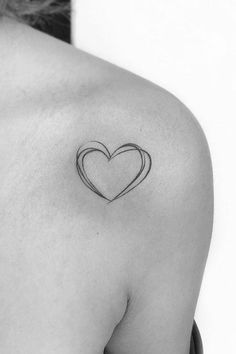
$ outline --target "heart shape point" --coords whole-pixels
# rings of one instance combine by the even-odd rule
[[[139,146],[133,143],[129,143],[122,145],[116,149],[115,149],[113,153],[110,153],[106,146],[102,143],[97,141],[91,141],[83,145],[79,148],[76,155],[76,167],[80,178],[84,185],[96,194],[109,202],[111,202],[125,195],[138,186],[147,176],[151,170],[152,162],[150,154]],[[140,167],[136,174],[134,178],[132,178],[125,187],[112,198],[107,196],[98,189],[94,182],[93,183],[89,177],[85,167],[85,160],[90,153],[98,152],[102,154],[106,157],[108,162],[109,162],[120,155],[132,151],[137,152],[140,159]]]

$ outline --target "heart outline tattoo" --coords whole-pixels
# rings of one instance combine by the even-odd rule
[[[111,154],[104,144],[98,141],[91,141],[79,147],[76,154],[76,165],[77,171],[81,180],[86,187],[102,198],[108,201],[109,203],[125,195],[135,188],[146,178],[150,171],[152,166],[152,162],[151,155],[146,151],[136,144],[132,143],[123,144],[112,152]],[[126,187],[122,189],[119,193],[112,198],[109,198],[99,191],[96,186],[92,183],[87,174],[85,168],[84,163],[85,157],[89,154],[93,152],[99,152],[103,154],[107,158],[108,162],[110,161],[119,155],[129,151],[137,151],[139,154],[141,163],[140,168],[135,177],[130,181]]]

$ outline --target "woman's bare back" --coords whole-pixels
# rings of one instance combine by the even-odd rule
[[[191,327],[211,237],[213,204],[212,173],[208,147],[202,130],[187,108],[172,95],[159,87],[28,27],[5,19],[0,25],[0,46],[5,50],[0,62],[2,94],[0,100],[0,263],[0,325],[1,329],[0,346],[3,354],[75,354],[101,354],[106,346],[109,353],[139,354],[143,353],[188,354]],[[76,154],[79,148],[95,140],[104,144],[110,153],[124,144],[137,145],[147,152],[151,159],[150,173],[133,190],[110,203],[85,184],[76,167]],[[96,152],[88,158],[87,171],[94,179],[103,195],[112,195],[113,188],[122,189],[132,177],[140,158],[138,154],[114,159],[111,169],[107,158]]]

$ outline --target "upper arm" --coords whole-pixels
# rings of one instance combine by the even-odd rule
[[[124,213],[129,214],[126,218],[126,230],[131,240],[129,267],[127,271],[129,279],[129,301],[125,315],[115,329],[107,347],[109,353],[147,353],[187,353],[187,347],[191,332],[192,323],[210,243],[213,219],[213,181],[211,160],[208,145],[204,134],[200,126],[189,110],[183,105],[175,101],[171,112],[163,125],[159,125],[155,130],[155,123],[151,123],[153,132],[146,136],[146,145],[152,158],[152,167],[149,178],[145,185],[133,198],[124,200],[123,205],[123,210],[119,212],[119,217],[124,221]],[[172,115],[174,110],[176,104],[176,116]]]

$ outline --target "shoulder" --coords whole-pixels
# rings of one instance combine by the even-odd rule
[[[95,230],[100,236],[99,244],[102,250],[109,252],[109,263],[115,279],[119,279],[121,292],[126,294],[129,300],[125,314],[112,336],[108,346],[112,353],[123,351],[129,353],[147,352],[146,348],[153,352],[159,347],[161,352],[183,352],[190,335],[193,318],[210,244],[213,219],[213,173],[209,146],[204,132],[197,118],[191,110],[173,94],[159,86],[102,60],[73,48],[64,47],[59,50],[65,51],[66,64],[58,81],[66,84],[67,90],[63,93],[67,107],[63,110],[62,119],[68,122],[68,112],[70,122],[62,132],[60,139],[62,149],[64,144],[71,157],[70,162],[74,161],[74,153],[84,146],[91,153],[83,156],[82,170],[76,157],[77,170],[68,169],[69,190],[86,230],[83,234],[93,235]],[[114,170],[110,171],[101,156],[109,157],[116,152],[128,151],[132,152],[117,154],[113,161]],[[125,190],[120,197],[109,203],[101,195],[116,195]],[[88,146],[92,140],[103,144],[103,148],[94,145]],[[132,180],[138,176],[136,185]],[[68,148],[68,139],[70,135],[70,148]],[[94,149],[96,155],[91,154]]]
[[[40,120],[40,143],[37,151],[45,159],[51,159],[52,169],[58,167],[58,160],[63,165],[63,158],[67,158],[67,168],[63,178],[70,182],[65,193],[72,194],[72,187],[76,192],[73,198],[78,198],[79,207],[86,213],[102,223],[106,222],[106,230],[117,230],[126,245],[138,245],[142,244],[146,247],[159,247],[160,237],[156,235],[168,231],[170,236],[176,222],[182,220],[178,225],[187,230],[187,226],[202,227],[206,222],[210,223],[213,194],[212,189],[213,185],[211,159],[207,140],[202,128],[194,114],[173,94],[157,85],[104,61],[31,29],[23,27],[20,42],[22,49],[21,63],[27,60],[28,65],[21,65],[13,55],[12,66],[16,62],[15,70],[18,81],[16,85],[18,99],[15,104],[24,104],[24,111],[32,122],[32,130]],[[152,164],[147,178],[134,189],[117,200],[108,207],[101,198],[79,182],[74,164],[76,151],[85,144],[95,140],[103,143],[111,153],[122,146],[132,144],[147,152],[151,158]],[[129,179],[129,173],[134,173],[135,165],[127,160],[126,165],[118,164],[121,182]],[[100,173],[101,185],[105,188],[109,188],[109,183]],[[96,162],[94,174],[99,172],[99,162]],[[204,241],[204,233],[201,233],[200,238]],[[34,117],[34,111],[37,105],[37,113]],[[11,76],[5,79],[11,82]],[[15,111],[19,111],[18,107],[14,107]],[[195,219],[195,224],[189,221]],[[137,251],[143,249],[136,247]],[[13,106],[9,103],[9,109]],[[209,221],[204,220],[208,216]],[[47,148],[48,154],[44,153]]]
[[[109,84],[109,92],[104,100],[106,106],[102,113],[106,124],[105,135],[101,134],[112,147],[117,147],[123,143],[136,143],[151,156],[152,164],[148,177],[138,187],[118,202],[122,207],[121,215],[116,216],[124,220],[130,220],[130,234],[138,233],[139,237],[134,236],[135,242],[140,242],[147,247],[147,264],[150,259],[148,252],[159,248],[163,231],[168,241],[176,233],[175,241],[179,241],[185,237],[185,241],[202,243],[202,255],[207,253],[209,240],[211,233],[213,210],[213,174],[210,150],[206,136],[200,123],[193,113],[183,102],[170,92],[146,80],[118,68],[114,68],[113,75]],[[122,212],[126,214],[126,219],[122,217]],[[136,258],[142,260],[142,256]],[[198,232],[201,227],[202,232]]]
[[[112,212],[107,214],[112,222],[113,235],[118,234],[119,240],[126,252],[126,266],[127,292],[129,300],[125,315],[115,330],[107,347],[113,353],[123,351],[127,353],[155,352],[158,348],[160,352],[183,352],[188,345],[197,301],[210,244],[213,222],[213,175],[210,151],[206,136],[198,120],[187,106],[171,93],[155,85],[129,73],[122,73],[119,78],[111,80],[106,109],[109,129],[105,132],[105,141],[117,146],[124,142],[135,142],[150,154],[153,163],[146,179],[135,189],[110,205]],[[113,138],[109,140],[109,132]]]
[[[9,115],[13,114],[10,102],[13,95],[18,98],[13,108],[19,112],[18,103],[24,106],[24,113],[31,114],[35,124],[37,120],[43,121],[41,130],[44,138],[43,130],[56,126],[57,132],[50,140],[50,150],[53,143],[59,155],[66,150],[71,155],[82,145],[92,140],[99,141],[106,145],[110,152],[125,144],[134,144],[139,146],[151,156],[152,166],[146,184],[141,184],[140,188],[129,194],[129,198],[118,199],[120,204],[124,202],[127,208],[134,198],[139,198],[144,209],[146,199],[150,203],[155,200],[155,205],[165,208],[177,193],[187,193],[187,186],[190,190],[196,178],[211,184],[211,163],[209,147],[204,133],[198,121],[190,110],[173,94],[157,85],[93,56],[81,51],[32,29],[20,25],[21,31],[17,25],[13,32],[20,31],[20,45],[22,49],[22,57],[18,60],[13,56],[11,66],[16,63],[14,75],[17,80],[12,91],[12,77],[5,78],[9,83],[11,89],[5,90],[9,95]],[[27,59],[27,65],[20,65],[19,60],[23,64]],[[68,148],[68,137],[70,137],[71,144]],[[38,112],[34,118],[33,110]]]
[[[72,141],[78,141],[78,147],[93,141],[98,141],[106,146],[111,154],[122,146],[132,144],[139,147],[151,157],[151,168],[146,179],[135,189],[110,205],[110,209],[117,211],[111,216],[108,208],[106,208],[107,222],[111,218],[112,222],[124,221],[125,229],[129,230],[131,234],[139,233],[141,242],[151,241],[147,235],[147,227],[151,227],[149,235],[157,239],[154,225],[163,225],[160,219],[164,212],[168,216],[178,217],[182,211],[182,217],[186,222],[185,213],[189,211],[189,217],[199,216],[198,221],[203,224],[204,216],[208,217],[207,223],[211,224],[211,217],[213,206],[213,174],[210,150],[207,139],[200,123],[191,110],[179,99],[169,91],[142,78],[107,62],[73,48],[73,61],[80,63],[82,55],[84,68],[83,79],[76,89],[76,81],[71,82],[70,92],[78,93],[69,97],[72,126]],[[99,214],[102,201],[98,195],[87,194],[81,189],[84,203],[89,206],[93,197],[96,201]],[[74,66],[74,78],[81,76],[81,69]],[[174,223],[169,220],[165,227]],[[122,178],[129,172],[126,168]],[[139,222],[132,223],[135,217]],[[130,229],[126,226],[130,221]],[[139,238],[135,237],[136,243]]]
[[[90,191],[85,196],[85,190],[81,191],[89,210],[97,205],[97,213],[102,215],[102,222],[106,224],[108,232],[106,237],[117,237],[127,251],[130,268],[130,277],[128,283],[128,291],[133,294],[143,289],[142,277],[150,271],[150,275],[158,271],[158,267],[169,267],[174,265],[173,259],[180,261],[182,256],[181,267],[175,269],[179,276],[188,272],[184,266],[189,259],[191,270],[187,281],[191,282],[191,276],[197,272],[200,280],[200,273],[204,266],[210,242],[213,213],[213,175],[210,151],[207,139],[201,125],[195,115],[183,102],[170,92],[133,74],[93,57],[93,65],[101,75],[101,81],[86,99],[86,118],[90,128],[82,138],[82,143],[91,140],[101,141],[111,153],[125,144],[136,144],[150,155],[152,163],[151,168],[147,176],[137,187],[107,206],[99,196]],[[126,178],[132,165],[132,160],[127,167],[125,164],[121,178]],[[94,163],[95,168],[100,168]],[[153,286],[151,281],[148,286]]]
[[[15,67],[10,76],[6,74],[3,79],[8,82],[9,89],[5,92],[6,102],[2,107],[8,105],[7,124],[12,124],[11,139],[5,138],[4,149],[14,150],[14,157],[24,174],[37,191],[40,183],[40,197],[46,210],[50,210],[54,216],[56,210],[58,224],[83,240],[94,240],[90,253],[94,256],[93,267],[110,274],[107,279],[113,279],[116,290],[122,284],[130,301],[124,320],[114,334],[112,347],[120,348],[117,352],[146,352],[147,346],[153,353],[161,342],[174,343],[180,332],[186,334],[192,319],[210,242],[213,210],[213,184],[210,152],[204,132],[195,116],[177,97],[160,87],[124,70],[34,31],[21,37],[20,44],[22,57],[12,56],[11,68]],[[100,141],[108,150],[97,149],[92,146],[86,151],[96,151],[83,158],[84,166],[80,166],[76,155],[81,148],[92,141]],[[130,191],[110,203],[100,197],[114,188],[119,192],[125,189]],[[114,151],[119,152],[113,160],[116,169],[109,171],[101,158],[105,154],[108,161]],[[23,136],[15,143],[16,120]],[[94,157],[87,164],[86,174],[89,178],[85,179],[84,169],[87,156]],[[164,348],[160,352],[178,352],[173,348]],[[174,334],[168,341],[164,336],[165,332]],[[18,145],[26,153],[16,154]],[[8,59],[5,64],[6,73],[10,72]],[[161,329],[159,338],[152,328]],[[17,113],[21,119],[9,119]],[[31,155],[25,166],[25,160],[30,151]],[[13,107],[11,97],[17,97]],[[34,156],[38,161],[36,170]],[[105,259],[103,268],[101,259]],[[180,324],[180,317],[185,325]],[[134,180],[141,183],[133,184]]]
[[[92,140],[100,140],[112,151],[124,144],[131,143],[136,144],[149,153],[152,160],[152,167],[149,177],[149,181],[152,186],[152,192],[156,191],[159,203],[163,202],[163,207],[168,201],[168,195],[171,201],[173,196],[178,191],[183,193],[189,185],[189,189],[196,177],[201,178],[210,184],[213,183],[211,156],[207,138],[200,123],[191,110],[171,92],[140,77],[108,63],[98,60],[97,70],[101,76],[96,87],[86,98],[85,106],[89,109],[85,112],[90,124],[93,128],[90,133]],[[94,65],[96,69],[96,57]]]

